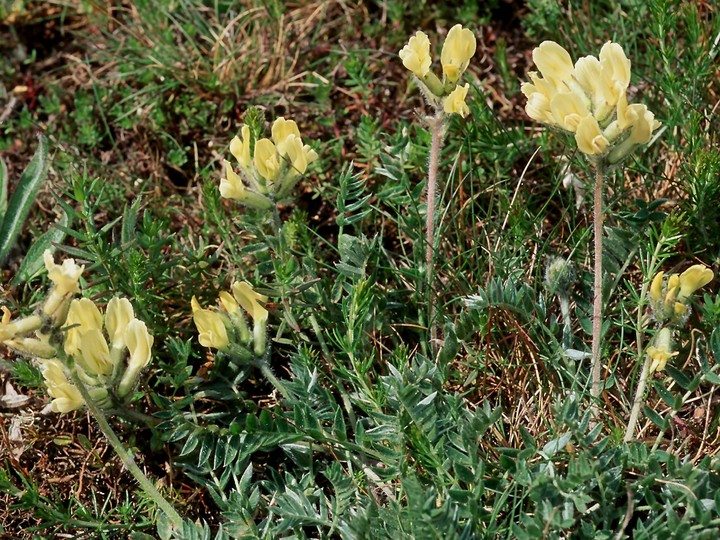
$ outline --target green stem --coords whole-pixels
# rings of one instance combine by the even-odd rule
[[[439,165],[439,159],[443,141],[443,110],[438,110],[434,117],[430,118],[431,141],[428,170],[426,209],[426,262],[427,294],[429,311],[430,349],[434,357],[437,344],[436,301],[433,291],[434,269],[435,223],[435,201],[437,189],[437,177]]]
[[[104,435],[119,457],[124,466],[133,476],[145,492],[167,516],[172,522],[176,530],[182,530],[183,524],[183,519],[166,499],[160,493],[149,478],[138,467],[132,455],[124,446],[110,425],[102,410],[93,399],[82,381],[77,375],[74,369],[70,369],[73,384],[77,387],[87,406],[93,415]]]
[[[594,292],[592,323],[592,382],[591,395],[593,399],[593,416],[597,418],[598,408],[598,401],[601,393],[602,383],[601,342],[602,318],[602,256],[603,222],[604,216],[602,195],[603,197],[604,165],[601,161],[596,166],[596,177],[594,193]]]
[[[262,359],[258,359],[256,364],[266,378],[280,393],[287,401],[292,401],[292,397],[290,393],[285,386],[274,374],[268,365],[266,361]]]
[[[641,408],[645,398],[645,391],[651,363],[651,358],[645,354],[645,357],[634,399],[633,404],[623,440],[628,443],[635,435],[635,431]],[[638,308],[636,341],[638,354],[638,358],[641,358],[644,352],[643,336],[644,326],[643,322],[644,306],[644,301],[646,297],[650,281],[646,280],[642,287],[640,295]],[[658,241],[647,269],[651,270],[650,275],[652,276],[654,270],[663,245],[662,236]]]

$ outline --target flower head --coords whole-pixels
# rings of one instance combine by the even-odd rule
[[[619,162],[640,144],[646,144],[651,140],[652,134],[660,125],[644,105],[628,105],[626,95],[630,80],[630,63],[621,46],[616,43],[608,42],[603,45],[598,58],[590,55],[579,59],[574,65],[567,51],[555,42],[545,41],[533,51],[533,59],[541,73],[529,72],[530,82],[522,85],[521,90],[527,98],[526,112],[534,120],[564,129],[575,134],[578,149],[594,159],[605,159],[611,164]]]
[[[428,36],[420,30],[412,37],[399,53],[404,66],[416,76],[418,85],[429,102],[434,105],[437,111],[450,114],[457,113],[464,117],[468,114],[469,110],[465,102],[468,86],[459,86],[458,81],[467,68],[470,61],[476,50],[476,39],[472,31],[457,24],[451,28],[443,44],[441,55],[441,62],[443,73],[442,82],[431,70],[432,58],[430,54],[430,42]]]
[[[261,210],[267,210],[273,207],[274,201],[287,195],[302,174],[306,172],[308,165],[317,159],[318,155],[309,145],[303,143],[297,124],[294,120],[279,117],[272,123],[272,139],[260,138],[252,146],[249,126],[243,125],[241,130],[242,138],[236,137],[231,141],[230,150],[241,166],[237,173],[229,161],[224,160],[224,173],[220,182],[220,192],[222,197],[232,199]],[[251,153],[251,145],[254,149]]]
[[[677,300],[682,302],[692,295],[696,291],[711,282],[714,277],[712,270],[702,265],[693,265],[682,273],[679,277],[679,292],[677,296]]]
[[[714,277],[713,271],[702,265],[694,265],[686,270],[681,274],[672,274],[668,275],[659,271],[654,277],[650,285],[649,294],[650,305],[657,321],[662,323],[667,322],[678,327],[683,326],[689,317],[691,296],[699,289],[711,282]]]

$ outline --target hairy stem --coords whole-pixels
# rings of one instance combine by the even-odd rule
[[[137,465],[132,455],[124,446],[110,425],[103,411],[93,399],[82,381],[77,375],[75,371],[70,369],[73,384],[77,387],[86,404],[104,435],[119,457],[124,466],[133,476],[145,492],[165,514],[172,522],[176,530],[182,530],[183,520],[171,504],[162,496],[153,483],[141,470]]]
[[[594,292],[592,323],[592,382],[591,395],[593,399],[593,416],[597,417],[598,407],[598,399],[601,393],[602,380],[601,343],[602,317],[602,261],[603,227],[604,214],[603,209],[603,195],[604,165],[599,161],[596,165],[596,176],[594,192]]]
[[[291,395],[285,386],[274,374],[268,365],[266,361],[261,359],[262,360],[258,360],[257,365],[261,371],[266,378],[279,392],[287,401],[291,401]]]
[[[443,111],[439,110],[434,117],[429,117],[429,122],[431,133],[431,141],[428,171],[427,187],[426,236],[426,263],[427,293],[429,313],[430,349],[434,356],[437,344],[436,301],[433,290],[434,270],[435,224],[435,200],[437,189],[437,177],[439,165],[439,159],[443,141]]]

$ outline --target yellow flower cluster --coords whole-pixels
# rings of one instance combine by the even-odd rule
[[[72,299],[80,290],[79,280],[85,268],[66,258],[62,265],[56,265],[51,253],[47,250],[44,254],[44,262],[53,286],[39,313],[16,321],[11,321],[10,313],[4,306],[0,330],[0,342],[21,353],[37,358],[40,362],[48,392],[53,399],[50,409],[63,413],[81,408],[85,404],[80,392],[71,381],[70,372],[71,368],[101,407],[108,407],[127,397],[132,390],[140,372],[150,362],[153,339],[143,322],[136,319],[130,302],[126,299],[114,298],[109,302],[104,320],[95,303],[87,299]],[[66,364],[57,357],[63,354],[74,361]],[[62,341],[62,350],[58,349],[57,342]]]
[[[235,136],[230,143],[230,151],[239,165],[239,174],[235,172],[231,163],[225,159],[225,173],[220,184],[220,192],[223,197],[235,200],[252,207],[265,210],[271,208],[275,201],[286,196],[305,172],[310,164],[317,159],[318,155],[309,145],[303,144],[296,121],[278,117],[272,125],[272,140],[263,138],[253,141],[249,125],[243,125],[241,129],[241,137]]]
[[[67,330],[64,343],[64,352],[74,359],[74,369],[81,380],[88,388],[96,401],[102,406],[110,406],[114,398],[125,399],[133,389],[139,374],[150,362],[152,354],[151,350],[154,339],[149,333],[145,323],[135,318],[133,307],[126,298],[114,298],[108,303],[104,319],[97,306],[89,299],[72,300],[65,324]],[[46,381],[55,371],[45,371]],[[53,384],[58,384],[60,380],[52,380]],[[51,389],[50,395],[55,397]],[[81,401],[76,408],[82,406]]]
[[[630,62],[619,43],[606,42],[601,49],[599,57],[587,56],[579,59],[574,65],[568,52],[560,45],[552,41],[545,41],[533,51],[533,59],[540,72],[541,76],[536,72],[529,73],[531,82],[523,84],[521,89],[527,98],[526,112],[533,119],[574,133],[579,150],[595,159],[605,158],[609,164],[617,163],[632,152],[635,147],[650,142],[653,132],[661,125],[644,104],[628,104],[626,95],[630,80]]]
[[[408,42],[399,53],[405,67],[414,74],[423,93],[430,102],[437,108],[449,114],[456,113],[464,117],[470,112],[465,101],[470,84],[460,86],[458,82],[476,51],[476,39],[472,31],[457,24],[451,28],[442,47],[441,60],[443,75],[442,82],[431,70],[432,58],[430,52],[430,39],[423,31],[418,31]]]
[[[661,324],[667,322],[674,325],[681,326],[686,321],[690,311],[689,304],[690,298],[694,292],[708,284],[714,277],[713,271],[702,265],[694,265],[686,270],[681,274],[673,274],[667,275],[663,272],[659,272],[652,280],[649,292],[650,303],[656,320]]]
[[[252,341],[254,354],[261,357],[265,354],[266,346],[266,329],[268,317],[268,312],[264,306],[267,297],[256,292],[252,288],[247,282],[234,282],[231,288],[232,294],[225,291],[220,292],[219,299],[222,309],[212,309],[202,308],[196,298],[192,298],[191,304],[194,322],[199,333],[198,340],[203,347],[216,349],[240,357],[244,357],[245,347]],[[253,335],[251,339],[245,318],[240,308],[253,319]]]
[[[652,280],[649,292],[650,304],[656,320],[660,325],[668,325],[662,327],[656,335],[651,346],[647,348],[647,353],[651,360],[650,372],[664,370],[667,361],[678,353],[672,351],[672,332],[671,328],[683,326],[689,317],[691,296],[698,290],[711,282],[714,277],[713,271],[702,265],[694,265],[686,270],[681,274],[673,274],[667,275],[663,272],[659,272]]]

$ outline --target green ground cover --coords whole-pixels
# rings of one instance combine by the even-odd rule
[[[41,307],[51,284],[43,270],[31,276],[27,264],[41,267],[42,241],[55,247],[55,262],[71,257],[84,266],[81,294],[103,308],[115,296],[127,297],[154,339],[152,358],[125,409],[109,411],[109,422],[140,467],[185,521],[180,531],[126,470],[89,411],[43,412],[50,398],[38,364],[2,347],[0,375],[0,536],[13,538],[473,538],[715,538],[720,527],[719,418],[720,298],[716,278],[694,294],[688,319],[673,329],[673,353],[665,370],[650,374],[636,430],[624,441],[648,346],[658,345],[650,286],[655,273],[679,274],[695,264],[720,270],[720,155],[718,133],[720,18],[713,2],[499,0],[490,2],[162,0],[125,2],[0,0],[0,171],[12,195],[40,145],[47,150],[47,175],[2,266],[2,304],[18,319]],[[632,63],[629,101],[645,104],[662,124],[650,142],[605,176],[602,392],[593,400],[591,359],[593,284],[593,166],[568,133],[532,122],[520,86],[535,69],[531,51],[546,39],[564,45],[573,59],[596,54],[607,40],[619,43]],[[434,113],[397,54],[418,29],[429,34],[438,71],[440,44],[458,22],[475,34],[478,48],[466,71],[469,114],[447,116],[438,172],[433,269],[428,280],[426,181],[432,140],[426,117]],[[318,157],[273,210],[251,208],[221,197],[219,188],[231,141],[246,123],[255,139],[268,136],[277,117],[292,118]],[[238,280],[267,297],[267,356],[253,362],[200,345],[190,300],[208,308]],[[570,270],[559,286],[550,269],[559,262]],[[562,185],[570,171],[577,180],[573,190]]]

